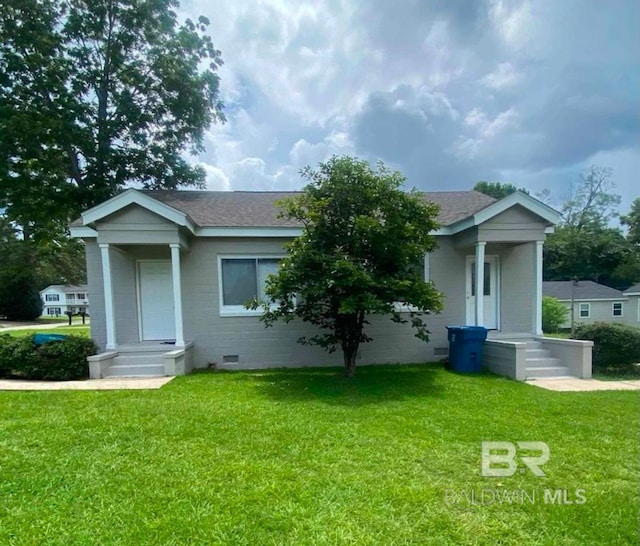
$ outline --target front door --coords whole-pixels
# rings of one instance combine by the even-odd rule
[[[175,322],[172,277],[172,267],[170,261],[139,261],[138,266],[141,340],[175,340]]]
[[[481,289],[482,293],[484,309],[484,327],[492,329],[498,329],[498,284],[497,280],[498,272],[498,258],[495,256],[486,256],[484,266],[484,285]],[[468,256],[466,267],[466,306],[467,324],[474,325],[475,321],[476,285],[475,287],[476,265],[475,256]]]

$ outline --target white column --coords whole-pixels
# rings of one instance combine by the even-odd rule
[[[475,281],[476,279],[475,294],[475,326],[484,326],[484,266],[485,258],[485,250],[486,242],[476,242],[476,263],[475,261],[476,270]]]
[[[536,241],[535,245],[534,266],[534,309],[533,324],[535,334],[542,335],[542,294],[543,272],[543,241]]]
[[[184,346],[183,319],[182,306],[181,283],[180,249],[180,245],[175,243],[170,244],[172,268],[173,290],[174,306],[175,324],[176,346]]]
[[[106,340],[106,349],[116,349],[115,319],[114,315],[113,292],[110,259],[110,251],[109,244],[99,244],[101,252],[103,283],[105,310]]]

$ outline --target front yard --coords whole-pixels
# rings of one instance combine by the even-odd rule
[[[551,545],[636,544],[638,540],[639,417],[637,392],[557,393],[490,375],[470,377],[447,373],[436,366],[362,367],[352,382],[336,376],[336,370],[284,370],[260,372],[202,373],[178,378],[159,391],[81,392],[0,392],[0,499],[0,544],[150,544],[314,545],[359,544],[546,544]],[[522,465],[513,477],[481,477],[481,441],[542,441],[548,444],[551,458],[543,467],[547,477],[537,477]],[[545,500],[545,489],[554,495]]]

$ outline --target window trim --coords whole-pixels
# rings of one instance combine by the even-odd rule
[[[53,303],[55,302],[60,303],[60,295],[57,293],[46,293],[45,296],[45,302],[49,303]],[[54,298],[54,295],[56,299],[52,299]]]
[[[580,319],[587,318],[591,318],[591,311],[590,313],[591,304],[588,302],[578,302],[578,318]],[[581,308],[584,305],[588,306],[587,307],[587,314],[584,316],[582,315]]]
[[[618,301],[614,302],[612,302],[612,317],[615,318],[623,318],[624,316],[624,302]],[[620,305],[620,314],[615,314],[615,307],[616,305]]]
[[[233,317],[260,316],[264,313],[261,309],[255,310],[246,309],[243,305],[224,305],[223,293],[222,260],[245,259],[251,259],[255,260],[266,259],[276,259],[281,260],[287,257],[286,253],[271,254],[262,253],[258,254],[218,254],[217,258],[218,266],[218,279],[219,317]]]

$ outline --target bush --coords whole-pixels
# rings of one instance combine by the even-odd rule
[[[66,380],[79,379],[88,377],[88,370],[87,357],[97,352],[97,348],[93,340],[80,337],[68,336],[65,340],[46,343],[37,347],[33,342],[33,337],[12,337],[5,335],[0,337],[0,376],[27,379],[54,380]]]
[[[569,311],[565,305],[555,298],[546,295],[542,300],[542,328],[545,333],[557,333],[562,325],[566,322]]]
[[[593,324],[582,324],[577,326],[573,335],[573,339],[590,340],[594,342],[593,357],[593,365],[594,371],[609,371],[613,369],[630,371],[635,369],[635,364],[640,362],[640,329],[622,324],[598,322]]]
[[[12,321],[27,320],[33,320],[39,317],[42,313],[43,303],[39,292],[33,280],[29,275],[21,275],[15,278],[3,280],[4,285],[0,290],[0,313],[4,315],[7,319]]]

